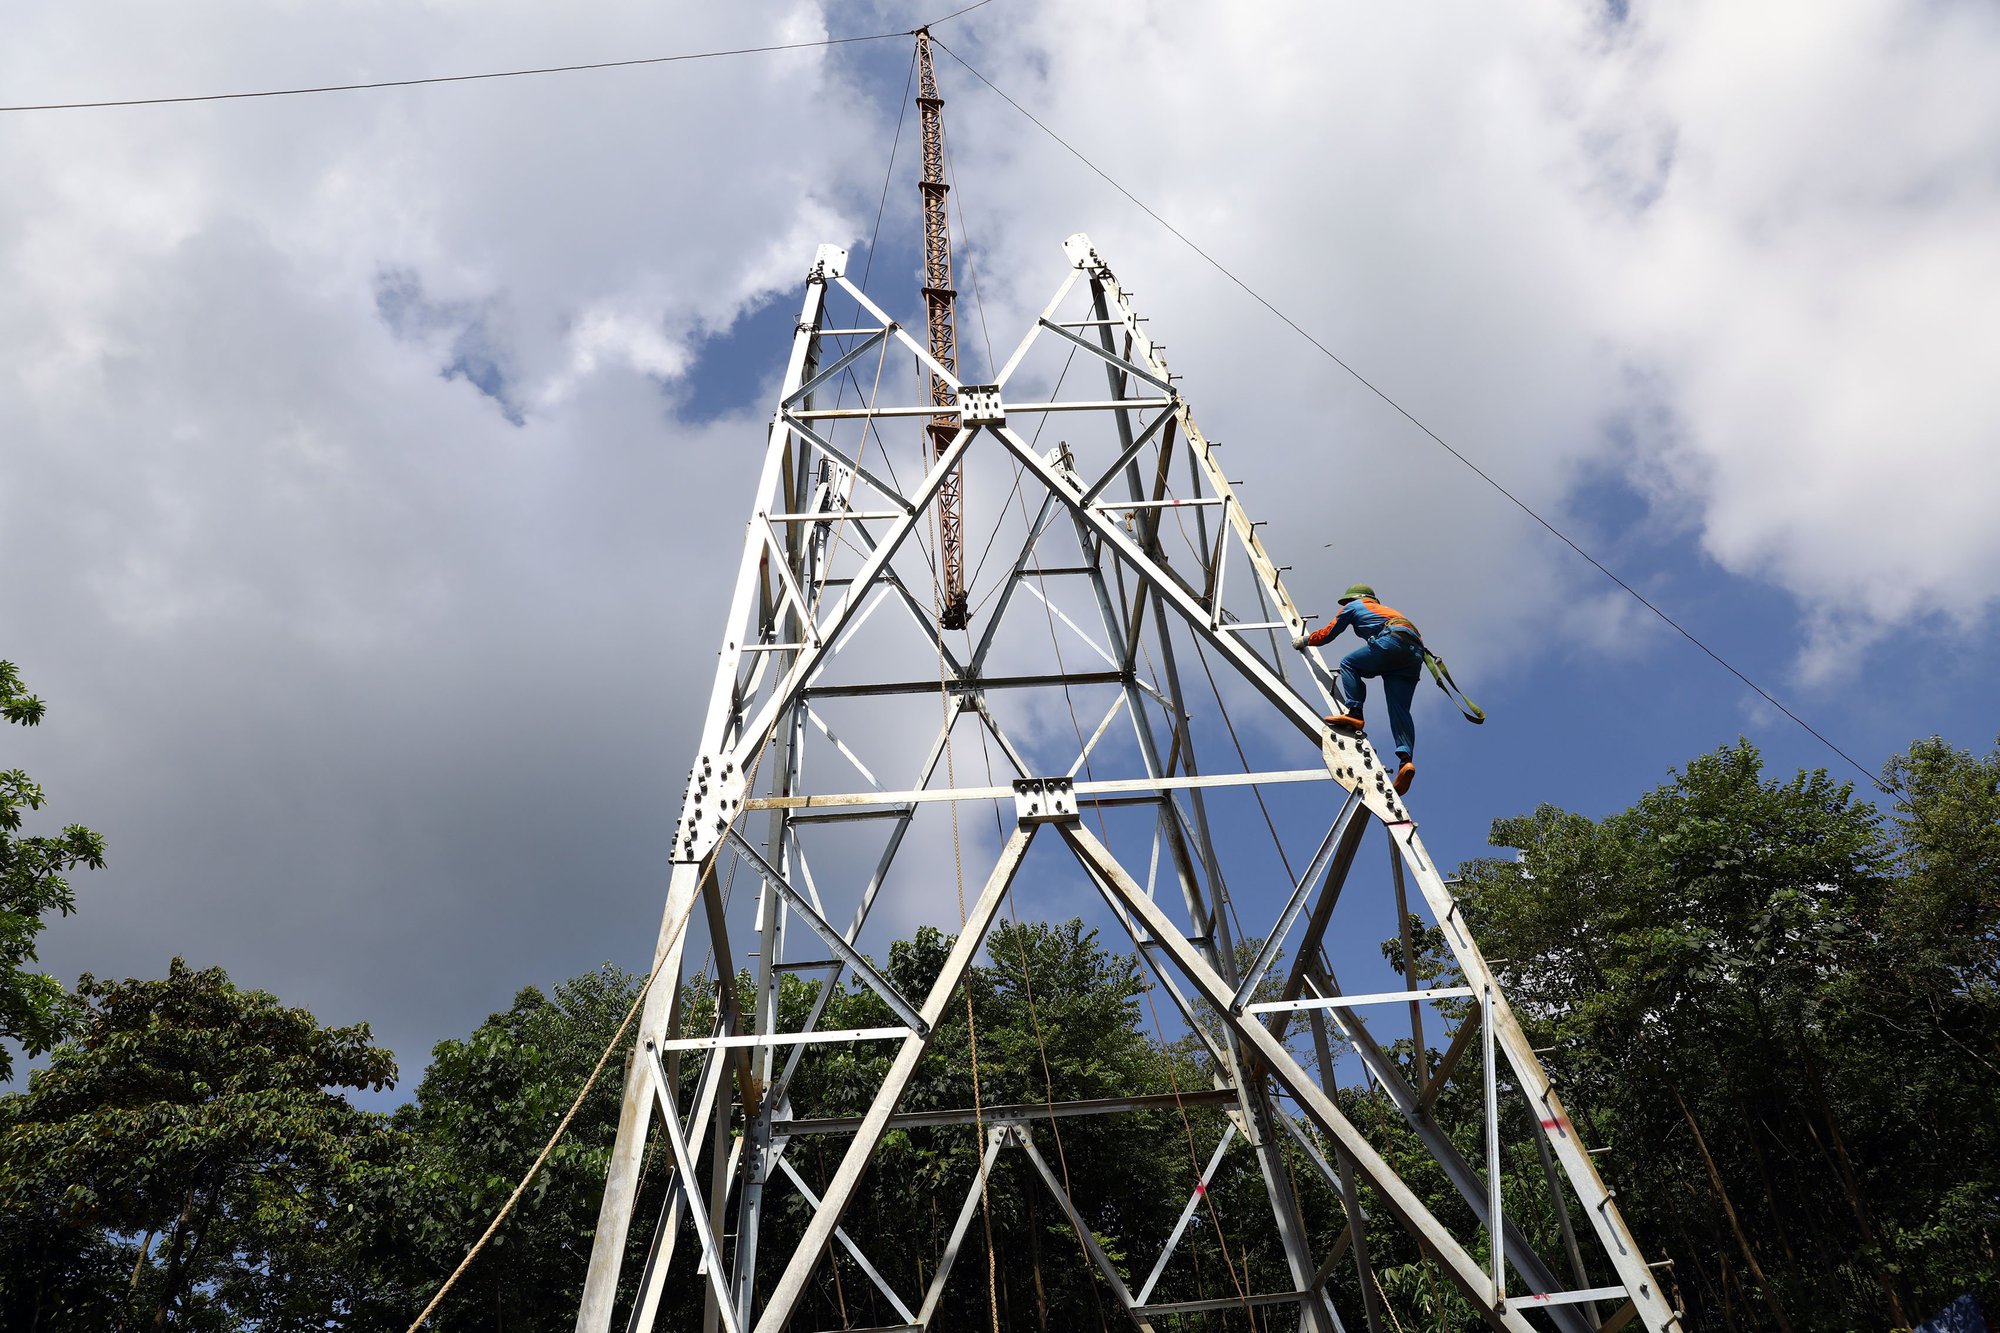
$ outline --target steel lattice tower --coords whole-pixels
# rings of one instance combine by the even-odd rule
[[[987,1132],[984,1162],[1021,1152],[1075,1229],[1110,1303],[1143,1330],[1170,1315],[1239,1308],[1245,1299],[1174,1300],[1174,1255],[1203,1186],[1229,1151],[1253,1152],[1292,1284],[1246,1300],[1318,1333],[1386,1326],[1369,1262],[1369,1236],[1404,1231],[1495,1328],[1590,1333],[1637,1322],[1656,1333],[1679,1324],[1368,739],[1329,733],[1320,717],[1340,702],[1318,653],[1292,650],[1305,620],[1126,292],[1086,237],[1075,235],[1059,287],[990,384],[967,384],[845,276],[845,251],[822,246],[811,269],[751,511],[715,678],[672,845],[672,875],[577,1326],[580,1333],[651,1329],[669,1276],[705,1284],[708,1327],[769,1333],[816,1327],[794,1317],[834,1241],[910,1328],[929,1328],[980,1203],[980,1176],[969,1174],[951,1235],[919,1291],[870,1263],[871,1237],[841,1228],[885,1132]],[[1212,1084],[1176,1097],[1229,1114],[1173,1235],[1138,1239],[1165,1249],[1130,1281],[1098,1245],[1036,1143],[1058,1117],[1157,1114],[1160,1095],[910,1113],[898,1105],[1004,902],[1054,883],[1094,897],[1129,938],[1151,984],[1205,1051]],[[927,994],[902,994],[856,945],[884,904],[940,901],[938,853],[909,853],[958,809],[997,824],[991,845],[971,838],[963,929]],[[924,533],[961,464],[1019,478],[1017,526],[993,512],[993,573],[970,579],[978,632],[942,632]],[[1407,932],[1409,890],[1441,934],[1462,985],[1344,994],[1322,946],[1357,909],[1393,905]],[[1332,1081],[1343,1060],[1389,1101],[1468,1207],[1441,1220],[1341,1110]],[[792,1102],[801,1067],[862,1042],[894,1053],[861,1114],[830,1117]],[[1563,1227],[1560,1253],[1540,1255],[1502,1206],[1499,1163],[1510,1141],[1539,1155]],[[1221,808],[1256,791],[1284,798],[1313,823],[1290,857],[1296,880],[1244,852]],[[688,937],[704,931],[719,975],[755,978],[747,1005],[725,986],[712,1027],[686,1032]],[[1438,1093],[1461,1068],[1475,1071],[1484,1161],[1468,1160],[1440,1121]],[[847,979],[878,997],[895,1022],[866,1030],[821,1030],[828,995]],[[616,1296],[647,1163],[660,1210],[629,1309]],[[1282,1143],[1346,1219],[1338,1235],[1308,1234]],[[1450,1032],[1441,1060],[1398,1060],[1373,1028],[1402,1022]],[[1215,714],[1225,695],[1240,702],[1259,755],[1220,765]],[[877,427],[943,415],[951,432],[912,464]],[[783,1196],[810,1214],[796,1245],[764,1246],[766,1205]],[[819,983],[804,1023],[778,1029],[783,977]],[[1279,904],[1253,960],[1232,919],[1253,901]],[[1058,396],[1051,361],[1103,372],[1103,394]],[[816,1192],[791,1160],[807,1141],[830,1148],[839,1165]],[[1354,867],[1371,826],[1386,829],[1388,873],[1372,884]],[[1341,1263],[1360,1269],[1358,1306],[1336,1310],[1326,1283]],[[1195,657],[1217,679],[1214,708],[1182,685]],[[848,328],[828,325],[833,300],[860,312]],[[1317,1074],[1291,1049],[1310,1034]],[[1074,744],[1050,718],[1079,715]],[[1037,443],[1042,422],[1057,423],[1062,443]],[[973,772],[983,748],[1003,776]],[[887,363],[919,368],[884,380]]]

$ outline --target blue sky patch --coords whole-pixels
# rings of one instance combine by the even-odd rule
[[[503,417],[516,427],[525,423],[522,410],[510,391],[503,350],[494,339],[491,318],[493,301],[431,301],[425,294],[421,277],[411,268],[382,269],[376,280],[376,309],[384,321],[401,340],[427,342],[446,337],[449,356],[438,373],[447,380],[463,379],[498,406]]]

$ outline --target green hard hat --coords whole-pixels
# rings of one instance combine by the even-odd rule
[[[1349,587],[1338,600],[1343,603],[1360,598],[1377,599],[1376,590],[1370,585],[1358,583]]]

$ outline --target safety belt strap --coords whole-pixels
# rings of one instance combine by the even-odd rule
[[[1443,659],[1425,647],[1423,651],[1426,665],[1439,688],[1447,694],[1469,722],[1482,725],[1486,718],[1483,710],[1458,687]]]

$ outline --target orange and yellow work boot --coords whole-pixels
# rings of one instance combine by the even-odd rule
[[[1364,721],[1359,715],[1335,714],[1325,716],[1323,720],[1330,726],[1358,732],[1364,730]]]
[[[1392,784],[1395,791],[1399,796],[1407,793],[1413,783],[1416,770],[1413,761],[1405,760],[1402,764],[1395,777]]]

